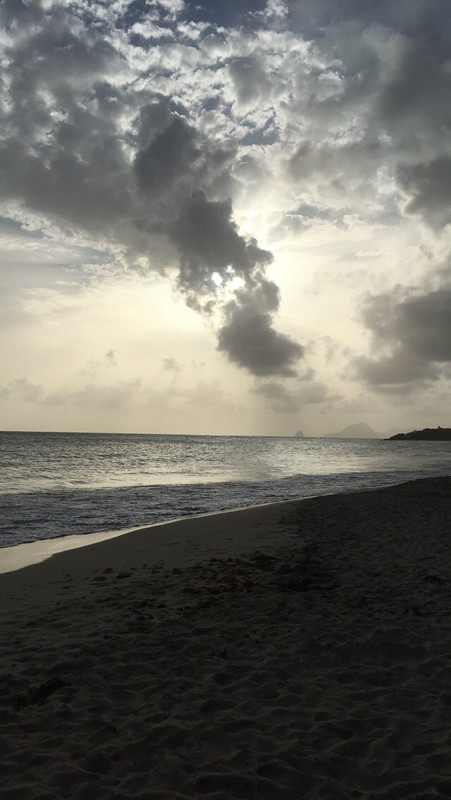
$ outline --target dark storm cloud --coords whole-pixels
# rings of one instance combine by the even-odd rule
[[[354,363],[357,372],[364,381],[382,391],[394,391],[403,392],[412,390],[421,382],[437,379],[451,360],[451,289],[444,288],[421,296],[409,297],[400,300],[387,294],[376,296],[369,299],[363,311],[362,318],[365,325],[372,335],[375,349],[381,353],[380,357],[356,359]]]
[[[415,184],[427,176],[432,194],[434,190],[432,173],[435,159],[448,158],[451,124],[449,55],[451,47],[451,20],[448,3],[439,0],[363,3],[358,0],[294,0],[288,3],[291,23],[303,34],[312,36],[312,45],[320,56],[317,64],[307,73],[304,65],[300,66],[297,88],[292,104],[304,126],[287,162],[287,171],[297,184],[322,180],[329,180],[329,190],[350,198],[352,191],[358,196],[367,188],[376,196],[377,173],[381,168],[398,182],[399,188],[413,200],[406,210],[423,213],[427,221],[437,227],[443,224],[443,216],[437,207],[431,212],[431,197]],[[436,183],[438,206],[442,195],[448,197],[443,175]]]
[[[259,311],[252,305],[239,305],[233,302],[229,307],[227,313],[227,323],[219,330],[218,341],[218,349],[227,353],[231,361],[248,370],[256,376],[278,375],[287,377],[297,374],[294,366],[304,354],[304,348],[287,336],[279,333],[272,328],[270,314]]]
[[[394,349],[392,355],[373,360],[362,357],[355,360],[353,365],[359,377],[368,385],[382,393],[389,394],[408,394],[415,391],[421,385],[427,381],[439,379],[439,372],[431,363],[420,360],[408,352],[401,346]]]
[[[438,229],[443,227],[451,222],[451,156],[442,156],[428,162],[411,165],[400,165],[397,174],[399,185],[406,194],[411,197],[406,208],[407,212],[414,214],[421,214],[432,227]]]
[[[181,258],[179,280],[179,286],[187,295],[191,305],[196,305],[196,298],[202,299],[204,295],[216,290],[212,275],[217,275],[225,282],[232,276],[236,276],[248,283],[253,281],[253,287],[257,290],[263,279],[261,270],[274,259],[272,254],[258,247],[257,242],[252,238],[240,235],[232,217],[232,206],[230,201],[221,202],[208,200],[204,192],[198,191],[193,193],[177,217],[169,226],[169,235],[179,251]],[[277,310],[277,303],[270,309]]]
[[[24,204],[27,208],[43,214],[50,214],[65,227],[73,229],[81,228],[96,231],[100,222],[108,228],[111,220],[126,215],[128,210],[126,176],[121,168],[123,159],[117,143],[101,136],[95,141],[96,124],[91,130],[92,140],[85,143],[83,156],[75,147],[71,150],[59,146],[58,139],[54,143],[54,149],[49,149],[44,145],[37,143],[34,152],[25,149],[18,143],[10,141],[0,148],[0,192]],[[119,177],[125,178],[121,189]]]
[[[226,353],[231,361],[255,375],[295,375],[294,365],[303,356],[304,348],[286,336],[279,333],[272,327],[272,318],[279,308],[279,292],[277,286],[266,277],[265,268],[274,259],[271,253],[258,247],[255,239],[240,235],[232,217],[231,201],[210,201],[201,190],[193,193],[190,199],[174,222],[169,227],[169,234],[180,254],[179,288],[186,297],[189,305],[208,314],[213,313],[218,306],[217,297],[222,285],[227,289],[228,282],[238,280],[238,287],[231,290],[234,298],[225,304],[225,321],[218,333],[218,349]]]
[[[451,289],[442,289],[423,296],[407,300],[396,309],[394,320],[394,331],[409,351],[421,358],[429,361],[444,362],[451,361]]]
[[[236,148],[231,145],[223,146],[210,141],[204,136],[181,114],[168,108],[168,103],[162,98],[155,98],[153,102],[145,105],[139,109],[136,122],[136,143],[137,148],[133,163],[133,169],[139,185],[146,194],[154,200],[157,193],[159,204],[167,203],[167,210],[173,211],[193,189],[201,184],[208,188],[226,178],[236,155]]]
[[[425,25],[438,36],[442,35],[444,30],[451,30],[449,22],[449,5],[448,0],[392,0],[378,0],[374,3],[359,0],[303,0],[286,0],[292,24],[298,25],[306,35],[322,35],[326,29],[351,20],[357,20],[366,25],[376,23],[386,25],[408,34],[424,30]]]
[[[193,15],[239,27],[243,20],[265,20],[265,2],[236,5],[215,2],[202,9],[176,2],[103,4],[2,3],[6,41],[0,112],[0,195],[9,203],[45,218],[49,229],[97,237],[131,265],[163,271],[168,265],[188,305],[208,317],[218,334],[218,348],[234,362],[257,376],[291,376],[304,353],[302,346],[273,328],[280,301],[276,285],[266,275],[273,256],[238,228],[229,196],[243,169],[244,145],[262,173],[271,169],[270,146],[262,134],[269,121],[297,197],[284,222],[292,229],[318,223],[345,226],[344,215],[361,212],[365,222],[375,222],[379,201],[388,222],[398,221],[401,212],[420,215],[436,230],[451,220],[450,96],[451,92],[449,3],[438,0],[383,0],[376,4],[352,0],[290,0],[284,24],[316,40],[285,59],[284,44],[270,29],[254,51],[236,29],[225,47],[227,30],[214,38],[209,27],[195,29],[205,47],[197,58],[195,46],[185,47],[185,33],[178,37],[176,21]],[[358,368],[365,380],[378,386],[406,383],[435,374],[438,350],[423,353],[414,335],[412,298],[381,310],[388,338],[373,326],[369,314],[363,322],[386,351],[378,358],[360,360]],[[170,48],[153,53],[149,45],[135,46],[126,31],[149,23],[165,26],[173,38]],[[421,319],[428,305],[424,302],[413,310]],[[208,47],[221,54],[212,58],[207,71]],[[441,335],[436,317],[429,327]],[[194,84],[187,89],[186,68]],[[268,112],[260,101],[272,99]],[[397,187],[408,201],[403,208]],[[296,37],[288,36],[290,49]]]
[[[201,157],[201,151],[196,142],[197,136],[193,128],[181,117],[173,115],[169,118],[166,126],[156,134],[149,144],[138,152],[135,158],[134,167],[141,186],[148,192],[160,192],[171,188],[172,184],[194,171]]]
[[[211,185],[229,164],[233,151],[212,147],[187,121],[172,113],[152,108],[141,116],[141,129],[149,128],[149,119],[157,117],[160,129],[156,135],[150,125],[150,141],[141,147],[135,158],[134,167],[140,186],[152,203],[165,208],[164,230],[179,256],[178,288],[189,306],[210,317],[214,314],[225,317],[218,333],[218,349],[226,353],[230,360],[255,375],[294,375],[294,363],[303,355],[303,347],[272,328],[272,319],[279,306],[279,293],[276,285],[267,279],[265,269],[274,260],[271,253],[259,247],[255,239],[240,234],[234,221],[231,200],[210,200],[201,187]],[[228,291],[234,297],[226,303],[226,293],[229,283],[239,280],[239,286]]]
[[[449,56],[451,41],[451,34],[443,41],[437,41],[435,37],[428,35],[427,28],[416,36],[400,42],[396,70],[392,72],[391,77],[382,83],[379,99],[376,105],[375,112],[393,133],[407,141],[413,136],[420,134],[427,130],[432,137],[432,141],[443,133],[442,126],[450,127],[451,115],[449,104],[449,94],[451,87],[451,77],[449,69]],[[405,129],[407,121],[414,125],[413,129]]]
[[[207,315],[219,331],[218,346],[235,363],[255,374],[292,375],[295,361],[303,355],[302,347],[273,329],[272,323],[279,304],[278,289],[265,275],[273,255],[259,247],[255,239],[241,234],[234,221],[231,201],[224,198],[236,155],[236,146],[209,138],[188,117],[188,113],[168,92],[161,94],[156,81],[137,89],[120,33],[146,20],[144,3],[125,4],[127,19],[97,3],[86,9],[83,3],[48,8],[37,1],[26,4],[7,3],[3,7],[5,24],[13,32],[5,50],[7,102],[0,107],[0,197],[44,219],[52,232],[58,229],[74,237],[89,235],[120,251],[130,266],[163,271],[178,258],[177,287],[190,307]],[[250,92],[248,69],[264,83],[264,72],[255,61],[235,61],[236,76],[243,98]],[[159,21],[174,20],[181,5],[168,0],[152,7],[149,19]],[[169,76],[161,70],[161,81]]]
[[[120,100],[120,91],[103,79],[104,74],[115,75],[123,65],[122,59],[110,43],[62,8],[53,8],[47,15],[37,2],[25,5],[9,3],[4,12],[13,32],[20,31],[3,50],[9,68],[4,73],[8,88],[0,113],[1,126],[0,145],[0,194],[44,215],[49,214],[68,227],[96,228],[100,219],[104,226],[111,219],[125,214],[127,206],[127,164],[117,132],[116,118]]]
[[[396,69],[391,71],[390,78],[382,81],[379,93],[374,105],[373,115],[374,125],[386,131],[390,137],[390,147],[398,162],[395,171],[395,178],[399,187],[408,200],[405,212],[420,215],[431,228],[438,229],[450,222],[449,206],[451,198],[451,161],[449,147],[451,132],[451,107],[449,101],[451,93],[451,73],[449,67],[449,54],[451,50],[451,30],[449,6],[438,27],[440,4],[431,3],[423,5],[422,14],[423,25],[409,38],[405,39],[399,50]]]

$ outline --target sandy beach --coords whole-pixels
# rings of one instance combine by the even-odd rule
[[[451,582],[450,578],[451,478],[423,480],[374,491],[291,502],[189,520],[135,532],[53,556],[42,563],[0,575],[1,658],[0,675],[1,800],[117,799],[166,800],[192,798],[260,800],[426,799],[451,797]]]

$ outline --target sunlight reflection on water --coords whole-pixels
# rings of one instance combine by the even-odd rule
[[[132,527],[184,516],[294,498],[379,486],[419,477],[451,473],[451,443],[365,440],[311,439],[264,437],[233,437],[90,434],[0,433],[0,546],[64,535]]]

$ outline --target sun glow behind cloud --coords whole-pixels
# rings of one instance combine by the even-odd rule
[[[355,413],[380,430],[411,420],[411,426],[447,424],[448,407],[443,401],[451,357],[448,350],[451,166],[448,103],[451,79],[448,64],[450,37],[446,4],[438,0],[403,3],[318,2],[214,3],[203,9],[180,0],[146,3],[30,2],[23,6],[8,0],[2,5],[0,235],[2,249],[3,329],[10,343],[3,356],[0,394],[6,427],[95,427],[118,429],[291,433],[299,427],[316,434],[350,423]]]

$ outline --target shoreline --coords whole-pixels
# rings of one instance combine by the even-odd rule
[[[173,518],[168,520],[116,530],[99,531],[85,534],[71,534],[28,542],[23,542],[12,546],[0,547],[0,575],[18,570],[41,563],[54,555],[105,541],[140,531],[150,531],[154,529],[193,520],[209,517],[248,511],[255,509],[294,503],[299,503],[310,500],[351,494],[363,492],[377,491],[381,489],[399,486],[413,481],[401,481],[369,488],[362,488],[344,491],[339,493],[334,492],[318,495],[312,495],[300,498],[293,498],[272,502],[258,503],[253,505]]]
[[[115,531],[94,532],[89,534],[74,534],[29,542],[20,543],[14,546],[0,548],[0,556],[3,556],[3,563],[0,563],[0,575],[18,570],[41,563],[56,554],[78,549],[119,537],[140,532],[146,532],[150,534],[153,530],[200,519],[248,511],[261,508],[282,505],[286,503],[296,503],[312,498],[308,498],[283,500],[275,503],[262,503],[238,508],[215,511],[181,517],[145,525],[141,525]]]
[[[28,800],[64,796],[82,800],[122,800],[135,797],[145,800],[251,800],[338,800],[438,798],[451,794],[449,715],[451,710],[449,636],[451,617],[450,546],[451,476],[204,516],[139,530],[56,555],[39,564],[0,575],[0,634],[4,643],[0,656],[0,712],[3,720],[4,772],[3,800]]]

